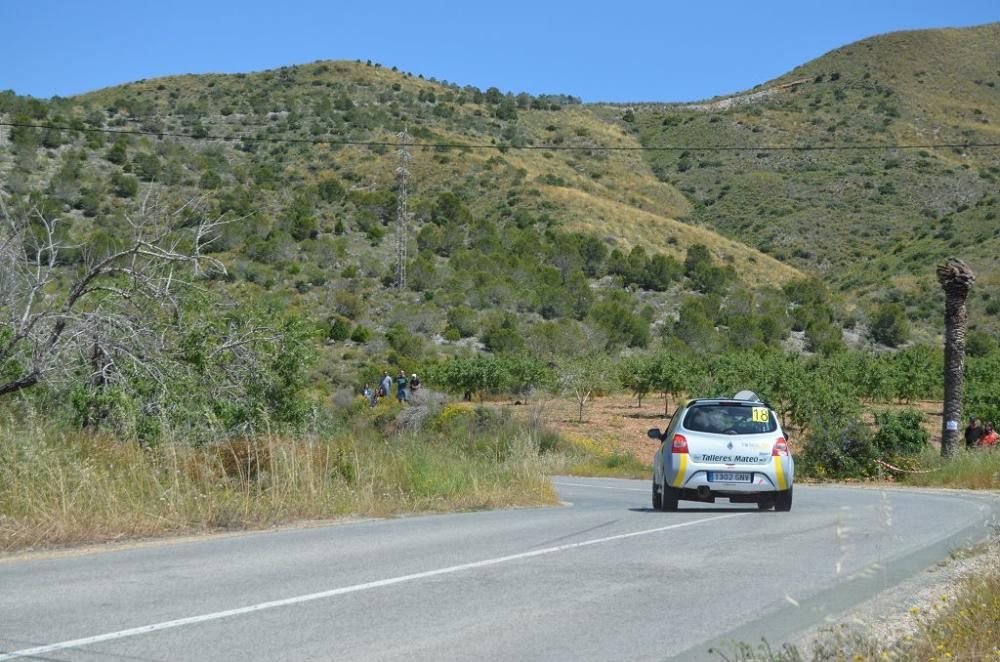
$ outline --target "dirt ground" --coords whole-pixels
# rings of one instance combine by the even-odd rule
[[[587,439],[608,450],[625,449],[644,462],[651,463],[659,444],[646,436],[647,430],[652,427],[666,428],[667,420],[664,416],[664,401],[662,397],[645,397],[639,409],[635,397],[624,395],[611,395],[590,399],[584,408],[583,423],[579,421],[579,407],[575,399],[559,398],[529,402],[527,406],[534,416],[538,416],[550,427],[570,438]],[[670,402],[670,412],[674,411],[674,403]]]

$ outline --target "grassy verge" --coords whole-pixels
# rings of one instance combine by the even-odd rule
[[[636,479],[647,479],[651,477],[651,467],[638,459],[624,448],[606,449],[589,439],[564,435],[558,439],[554,452],[547,460],[548,473],[589,477],[610,477]]]
[[[899,480],[903,484],[915,486],[960,488],[965,489],[1000,489],[1000,450],[987,451],[981,450],[966,451],[962,449],[956,456],[944,460],[937,452],[928,452],[921,456],[919,463],[921,473],[903,474]]]
[[[372,414],[362,413],[339,423],[334,432],[295,437],[271,435],[194,447],[179,439],[147,449],[100,434],[12,425],[0,426],[0,551],[225,528],[258,528],[291,521],[356,515],[381,516],[398,512],[463,510],[554,503],[555,497],[546,478],[537,429],[510,421],[496,421],[458,433],[430,429],[386,431],[395,424],[394,412],[386,410]]]

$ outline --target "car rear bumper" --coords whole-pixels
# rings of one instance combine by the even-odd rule
[[[775,492],[785,488],[779,487],[779,481],[772,471],[761,471],[757,469],[742,469],[736,470],[727,468],[723,470],[717,469],[694,469],[689,471],[679,487],[694,490],[707,488],[713,493],[722,495],[727,494],[757,494],[765,492]],[[734,482],[715,480],[709,480],[709,474],[724,471],[740,473],[748,473],[752,476],[750,482]]]

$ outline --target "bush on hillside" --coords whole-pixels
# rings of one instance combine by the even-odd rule
[[[476,312],[467,306],[461,305],[447,309],[447,330],[454,330],[459,337],[454,339],[470,337],[476,334],[478,327],[478,318]]]
[[[896,347],[908,341],[911,334],[910,325],[907,319],[905,309],[898,303],[885,303],[878,308],[871,319],[870,330],[872,339],[879,343],[892,347]]]

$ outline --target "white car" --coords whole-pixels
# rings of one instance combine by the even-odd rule
[[[652,502],[655,509],[670,511],[677,509],[679,499],[713,503],[717,497],[728,498],[731,503],[756,503],[761,510],[790,511],[792,504],[794,473],[794,462],[787,444],[787,439],[772,408],[750,391],[742,391],[730,399],[693,399],[675,412],[666,431],[662,433],[657,427],[648,431],[649,436],[662,442],[655,456],[652,490]]]

